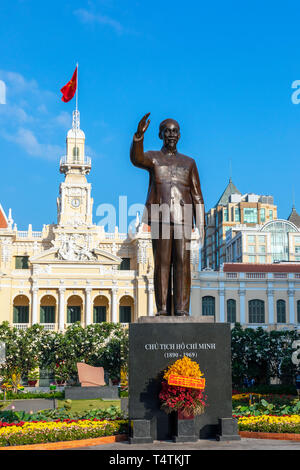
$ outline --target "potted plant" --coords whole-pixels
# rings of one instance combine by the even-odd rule
[[[66,365],[64,361],[60,361],[62,362],[56,363],[54,372],[55,380],[55,384],[59,386],[62,385],[66,384],[66,383],[68,380],[70,375],[70,371],[68,366]]]
[[[31,387],[35,387],[39,378],[39,369],[37,368],[35,369],[33,369],[28,372],[28,385]]]

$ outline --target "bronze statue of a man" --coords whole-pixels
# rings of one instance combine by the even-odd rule
[[[191,277],[190,266],[190,240],[193,227],[197,227],[201,244],[204,237],[204,203],[196,163],[193,159],[177,152],[177,143],[180,137],[180,128],[178,122],[172,119],[166,119],[159,126],[159,138],[163,140],[163,146],[161,150],[144,152],[143,145],[143,137],[150,123],[148,112],[140,121],[131,146],[130,154],[131,162],[138,167],[149,171],[149,187],[143,220],[146,224],[151,225],[151,231],[154,262],[154,286],[156,303],[158,315],[189,315]]]

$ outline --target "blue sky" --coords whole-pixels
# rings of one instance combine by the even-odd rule
[[[181,125],[181,140],[178,147],[181,152],[196,159],[207,210],[215,204],[228,182],[231,165],[233,182],[242,193],[273,194],[279,217],[287,218],[291,210],[294,196],[296,207],[300,213],[300,106],[292,103],[292,83],[300,78],[300,33],[297,2],[293,1],[219,1],[211,2],[174,0],[170,3],[158,1],[112,0],[76,1],[62,0],[45,3],[38,0],[2,0],[0,4],[0,79],[7,83],[6,104],[0,104],[0,133],[1,177],[0,202],[7,212],[10,206],[19,229],[25,229],[30,222],[37,231],[45,224],[56,222],[56,202],[59,184],[64,178],[59,172],[59,158],[65,154],[65,139],[75,102],[62,103],[60,89],[71,77],[78,60],[79,66],[79,107],[81,114],[81,126],[86,135],[87,154],[92,157],[92,170],[88,179],[92,184],[94,203],[94,222],[98,222],[96,207],[103,202],[118,206],[118,196],[128,195],[128,205],[145,202],[148,183],[147,173],[132,166],[129,160],[129,147],[139,119],[147,112],[151,112],[151,123],[145,138],[145,149],[159,149],[158,126],[163,119],[170,117],[177,119]]]

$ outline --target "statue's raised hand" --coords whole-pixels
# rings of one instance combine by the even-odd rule
[[[143,117],[140,121],[138,125],[137,132],[136,131],[136,136],[137,138],[141,138],[143,136],[147,129],[150,123],[150,120],[147,121],[148,117],[149,117],[150,113],[145,114]]]

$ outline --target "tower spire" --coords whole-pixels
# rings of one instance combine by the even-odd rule
[[[72,128],[75,132],[80,129],[80,113],[77,108],[73,111],[72,118]]]
[[[79,77],[78,68],[78,62],[76,63],[77,73],[77,80],[76,95],[76,111],[78,111],[78,81]]]

